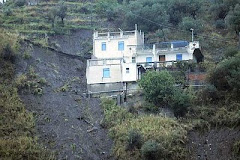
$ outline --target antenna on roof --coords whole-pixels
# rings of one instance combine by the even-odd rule
[[[138,30],[137,25],[136,23],[135,26],[135,30]]]
[[[193,28],[189,29],[192,31],[192,43],[194,40],[194,29]]]

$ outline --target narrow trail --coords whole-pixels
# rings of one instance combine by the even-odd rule
[[[27,109],[34,113],[36,120],[37,135],[39,135],[39,141],[43,144],[57,153],[57,159],[67,159],[71,160],[74,159],[94,160],[113,159],[110,155],[112,142],[107,135],[107,130],[101,128],[100,123],[103,117],[99,99],[87,99],[85,95],[86,89],[85,67],[86,63],[82,59],[75,56],[62,54],[52,50],[42,48],[38,46],[32,45],[31,53],[31,58],[27,59],[19,58],[16,65],[17,74],[26,73],[31,65],[34,68],[37,74],[41,77],[45,78],[48,84],[44,89],[42,96],[37,96],[35,95],[22,93],[21,97],[26,105]],[[29,47],[29,43],[25,43],[25,49]]]

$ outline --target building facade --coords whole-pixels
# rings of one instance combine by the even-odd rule
[[[157,44],[153,44],[151,47],[147,47],[144,43],[144,33],[138,30],[136,25],[135,30],[131,31],[125,31],[113,32],[100,33],[95,31],[93,35],[93,53],[92,58],[87,61],[86,75],[87,79],[88,91],[89,94],[111,92],[118,92],[125,91],[127,88],[129,83],[133,83],[140,79],[142,74],[148,69],[154,67],[158,67],[158,65],[170,65],[175,62],[185,60],[202,61],[203,57],[200,50],[199,42],[174,41],[170,42],[165,42]],[[163,62],[161,63],[155,63],[157,62]]]

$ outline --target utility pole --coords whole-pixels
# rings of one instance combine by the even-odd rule
[[[194,29],[193,28],[189,29],[192,31],[192,43],[194,40]]]

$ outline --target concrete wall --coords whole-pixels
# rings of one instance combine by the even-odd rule
[[[94,33],[93,46],[93,55],[97,58],[101,59],[108,58],[121,58],[126,57],[130,59],[133,55],[135,53],[131,50],[138,45],[143,45],[144,43],[144,35],[136,30],[134,31],[114,33],[115,34],[117,34],[117,36],[111,36],[112,33],[111,32],[107,33],[102,33],[106,35],[107,36],[102,36],[101,33],[96,32]],[[119,41],[124,41],[124,49],[123,51],[119,51],[118,48],[118,42],[121,42]],[[106,44],[106,51],[102,51],[102,42],[105,42]]]
[[[94,93],[105,93],[110,92],[114,93],[115,92],[119,92],[123,91],[124,87],[123,83],[119,82],[121,83],[114,83],[98,84],[93,84],[89,85],[89,84],[87,85],[88,91],[89,94]]]
[[[123,66],[122,80],[123,82],[136,81],[137,81],[137,67],[136,63],[128,63],[130,64],[126,63],[123,63],[122,68]],[[129,73],[127,73],[126,68],[129,68]]]
[[[88,60],[87,68],[86,70],[87,84],[106,83],[113,83],[126,81],[136,81],[137,79],[137,68],[136,63],[123,63],[123,61],[119,60],[100,60],[96,61],[92,60]],[[110,70],[110,77],[108,78],[104,78],[103,75],[103,69],[105,68],[109,68]],[[127,73],[127,68],[129,69],[128,71]]]
[[[87,80],[87,84],[104,83],[122,82],[122,69],[121,64],[116,64],[114,65],[109,65],[95,66],[91,66],[87,67],[87,73],[86,71]],[[108,78],[104,78],[103,75],[103,69],[105,68],[109,68],[110,70],[110,77]]]

